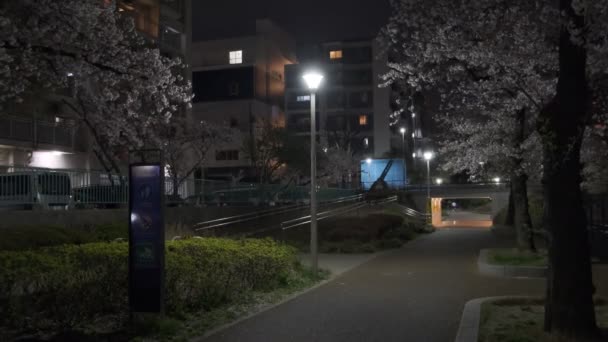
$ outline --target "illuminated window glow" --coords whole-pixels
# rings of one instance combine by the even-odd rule
[[[243,54],[242,50],[237,50],[235,51],[230,51],[229,54],[229,63],[232,64],[242,64],[243,62]]]
[[[297,102],[306,102],[310,101],[310,95],[305,95],[301,96],[297,96]]]
[[[337,59],[342,59],[343,53],[342,55],[342,50],[333,50],[331,51],[330,52],[330,59],[334,60]]]
[[[367,124],[367,115],[360,115],[359,118],[359,125],[362,126],[366,126]]]

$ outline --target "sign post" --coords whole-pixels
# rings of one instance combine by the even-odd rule
[[[129,303],[131,312],[158,313],[163,312],[164,282],[164,261],[165,247],[164,224],[164,169],[162,165],[162,156],[159,150],[145,150],[133,152],[139,157],[134,162],[130,155],[129,176]]]

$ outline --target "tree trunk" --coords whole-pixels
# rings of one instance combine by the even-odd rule
[[[543,142],[543,181],[545,213],[544,219],[549,238],[549,271],[547,277],[547,295],[545,307],[545,331],[577,341],[598,338],[598,332],[594,310],[592,276],[586,219],[582,201],[580,168],[580,148],[586,120],[588,92],[586,76],[586,52],[583,44],[576,44],[570,33],[575,31],[584,32],[584,17],[575,14],[572,5],[573,0],[560,0],[560,9],[564,16],[560,35],[559,56],[559,77],[556,96],[541,112],[539,120],[539,129]],[[569,31],[566,26],[569,22],[571,26]]]
[[[518,174],[511,177],[512,196],[514,208],[514,224],[516,232],[517,245],[518,249],[536,252],[536,247],[534,241],[534,237],[532,229],[531,217],[529,211],[527,191],[527,176],[524,174]]]
[[[518,249],[536,252],[529,208],[527,189],[527,176],[524,172],[522,153],[522,145],[524,144],[526,135],[526,109],[525,107],[517,111],[515,119],[517,123],[516,129],[513,136],[513,144],[515,149],[520,152],[520,156],[515,156],[511,158],[511,162],[513,170],[511,177],[511,191],[514,216],[514,224],[516,232],[517,245]]]
[[[511,183],[511,190],[509,194],[508,204],[507,211],[504,224],[510,226],[514,226],[515,222],[514,218],[515,216],[515,212],[513,196],[513,183]]]

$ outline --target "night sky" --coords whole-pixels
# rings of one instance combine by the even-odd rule
[[[387,22],[390,10],[389,5],[389,0],[307,0],[301,1],[283,0],[193,0],[193,40],[218,39],[242,35],[248,32],[254,32],[255,18],[269,18],[294,36],[300,48],[313,44],[328,41],[375,37],[382,26]]]

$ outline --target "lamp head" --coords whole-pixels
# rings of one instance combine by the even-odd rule
[[[424,152],[423,156],[425,160],[429,161],[430,160],[433,158],[433,153],[429,151],[425,152]]]
[[[400,129],[400,133],[403,134],[407,133],[406,132],[406,128],[405,127],[401,127]]]
[[[303,78],[307,86],[310,90],[314,90],[318,89],[324,77],[320,72],[316,71],[307,71],[303,76]]]

